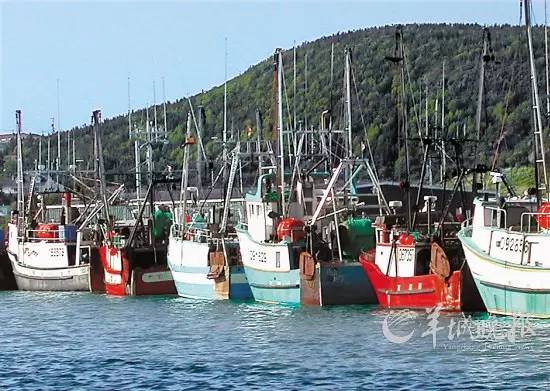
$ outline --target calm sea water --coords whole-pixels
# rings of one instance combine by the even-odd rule
[[[549,371],[550,357],[550,322],[539,321],[525,322],[479,314],[470,319],[457,315],[442,314],[431,321],[424,312],[408,313],[384,311],[372,306],[321,308],[294,308],[252,303],[202,302],[173,297],[127,298],[112,298],[101,295],[65,293],[0,292],[0,389],[204,389],[282,388],[287,389],[322,388],[409,389],[517,389],[521,387],[550,389]],[[411,339],[399,345],[387,339],[406,336],[412,332]],[[438,328],[435,341],[432,334],[422,335],[430,330],[430,324]],[[449,338],[450,324],[461,327],[453,327]]]

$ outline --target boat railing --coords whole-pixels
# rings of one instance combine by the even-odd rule
[[[504,209],[499,207],[485,206],[484,209],[488,210],[491,212],[489,225],[485,225],[491,227],[496,227],[500,228],[507,227],[507,211]]]
[[[463,221],[460,225],[461,229],[467,228],[471,226],[473,221],[473,217],[470,217]]]
[[[186,239],[201,243],[218,244],[225,240],[226,241],[229,239],[236,239],[238,235],[234,232],[227,233],[224,235],[216,236],[213,231],[207,229],[184,226],[178,224],[174,224],[171,229],[172,229],[172,236]]]
[[[42,242],[57,243],[76,244],[76,238],[72,239],[65,238],[59,235],[60,231],[56,229],[57,230],[47,230],[43,229],[37,230],[29,229],[31,230],[26,230],[26,234],[25,236],[29,242]]]
[[[541,230],[539,217],[545,217],[545,219],[550,219],[550,212],[525,212],[521,214],[520,231],[522,232],[540,232]],[[536,226],[536,231],[532,231],[532,227]],[[537,224],[532,224],[534,219]],[[525,231],[524,231],[524,227],[527,227]],[[525,220],[527,220],[525,225],[524,222]]]

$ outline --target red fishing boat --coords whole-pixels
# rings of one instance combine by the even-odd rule
[[[166,206],[158,206],[156,211],[146,218],[144,215],[146,203],[143,203],[133,224],[115,223],[106,223],[111,228],[105,229],[106,233],[99,254],[104,271],[104,278],[105,290],[107,294],[120,296],[155,295],[177,294],[176,289],[167,261],[167,246],[169,229],[171,224],[172,215]],[[147,192],[145,199],[149,199],[149,210],[153,212],[154,206],[152,194],[154,186],[160,183],[167,183],[174,180],[154,180]]]
[[[171,273],[166,263],[166,249],[155,248],[120,248],[114,245],[103,245],[100,249],[100,256],[104,271],[104,278],[105,290],[107,294],[119,296],[133,295],[153,295],[176,294],[176,290]]]
[[[456,240],[448,238],[445,243],[445,249],[432,239],[416,233],[412,235],[390,226],[386,220],[392,216],[378,218],[375,224],[376,234],[376,248],[361,255],[359,260],[373,288],[381,306],[387,308],[408,308],[415,309],[432,308],[438,306],[443,310],[450,311],[474,311],[483,309],[483,304],[466,264],[460,256],[460,247],[455,244]]]

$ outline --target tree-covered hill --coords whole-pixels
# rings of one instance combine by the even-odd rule
[[[297,48],[297,96],[293,102],[293,49],[286,50],[284,54],[287,105],[290,111],[285,110],[285,118],[292,117],[295,103],[299,122],[318,127],[321,112],[331,107],[336,127],[342,125],[344,48],[352,48],[354,77],[359,99],[354,98],[353,131],[357,150],[367,136],[373,148],[376,162],[383,177],[394,179],[403,174],[402,154],[396,148],[397,133],[396,94],[399,84],[399,76],[395,66],[384,57],[393,55],[395,46],[395,25],[336,34],[303,44]],[[410,24],[402,27],[407,61],[407,74],[411,81],[409,97],[409,131],[412,137],[417,134],[416,110],[424,127],[424,101],[427,88],[430,128],[436,126],[435,102],[438,101],[437,125],[441,123],[442,66],[445,62],[445,134],[450,135],[466,132],[467,137],[474,138],[480,62],[483,38],[483,27],[478,25],[450,24]],[[500,167],[520,167],[528,164],[531,147],[531,111],[525,28],[505,25],[489,27],[496,60],[486,68],[486,91],[482,127],[483,139],[475,145],[483,163],[490,164],[501,129],[504,135],[499,163]],[[273,58],[267,58],[228,82],[228,126],[236,137],[246,137],[244,130],[248,125],[255,130],[255,110],[259,108],[264,118],[264,130],[268,132],[273,124],[272,116],[273,96]],[[133,165],[133,143],[128,137],[128,122],[126,114],[103,121],[101,126],[107,170],[131,170]],[[167,116],[169,143],[154,147],[159,169],[169,163],[179,167],[182,157],[181,149],[189,106],[185,98],[168,104]],[[191,97],[194,107],[204,106],[206,120],[205,139],[220,135],[223,124],[223,85]],[[534,41],[541,98],[545,103],[544,40],[542,28],[534,28]],[[93,140],[90,127],[75,129],[77,158],[90,163]],[[412,167],[418,177],[420,161],[419,147],[413,145]],[[34,160],[38,149],[35,142],[25,147],[28,165]],[[207,152],[212,158],[219,153],[219,143],[208,141]],[[145,110],[133,112],[134,124],[144,126]],[[331,85],[331,49],[334,43],[334,81]],[[464,142],[466,152],[473,154],[474,143]],[[307,55],[307,97],[305,91],[305,56]],[[162,106],[158,105],[158,115],[162,119]]]

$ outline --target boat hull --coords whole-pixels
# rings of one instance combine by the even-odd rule
[[[105,291],[108,295],[117,296],[163,295],[172,295],[177,293],[175,285],[170,270],[167,265],[154,265],[144,268],[133,266],[127,253],[123,250],[112,247],[102,246],[100,249],[100,256],[104,271],[105,281],[104,279]]]
[[[6,251],[0,250],[0,290],[13,290],[17,289],[17,287],[12,267],[10,260]]]
[[[48,268],[42,268],[30,267],[19,262],[15,254],[8,252],[11,262],[14,276],[16,281],[17,289],[31,291],[89,291],[90,287],[89,282],[89,264],[68,267]]]
[[[317,306],[334,305],[365,304],[377,304],[378,302],[376,295],[359,262],[342,263],[338,262],[318,262],[315,266],[314,274],[311,276],[304,274],[302,269],[300,287],[301,303],[305,305]]]
[[[516,263],[502,261],[491,256],[481,250],[466,233],[466,228],[459,233],[459,238],[462,243],[467,262],[472,272],[473,278],[485,305],[489,313],[500,315],[533,317],[540,318],[550,318],[550,269],[531,266],[520,265]]]
[[[448,278],[444,279],[434,274],[405,277],[386,276],[369,256],[369,254],[363,254],[360,258],[364,271],[370,281],[377,296],[380,305],[385,308],[396,308],[427,309],[439,306],[442,310],[449,311],[482,310],[483,306],[472,283],[467,282],[468,274],[467,270],[459,270],[452,272]]]
[[[301,300],[300,291],[300,269],[294,269],[284,272],[277,272],[260,270],[251,267],[245,266],[246,277],[249,283],[254,299],[259,302],[284,304],[291,305],[299,305]]]
[[[258,242],[253,239],[247,231],[237,228],[237,232],[244,269],[254,300],[266,303],[300,305],[300,270],[295,260],[296,250],[288,242],[270,243]]]
[[[213,275],[213,269],[210,265],[209,258],[211,253],[209,243],[190,240],[184,240],[171,236],[168,248],[168,264],[172,272],[178,295],[186,298],[210,300],[224,300],[228,299],[241,300],[253,300],[253,297],[242,265],[223,266],[223,258],[221,259],[220,274]],[[227,247],[235,243],[226,243]]]
[[[210,279],[207,277],[210,272],[210,267],[191,267],[170,265],[177,291],[179,296],[195,299],[216,300],[224,300],[228,299],[237,300],[249,300],[253,299],[252,293],[245,274],[244,268],[240,266],[225,267],[222,278]]]

